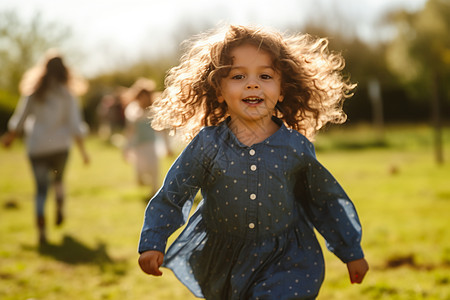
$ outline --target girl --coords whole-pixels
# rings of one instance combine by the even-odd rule
[[[325,238],[328,246],[347,266],[352,283],[361,283],[368,269],[361,246],[361,226],[353,204],[333,177],[316,159],[313,145],[310,141],[316,132],[328,122],[341,123],[345,121],[342,104],[355,86],[344,80],[340,73],[345,64],[342,56],[327,52],[327,41],[306,35],[285,36],[267,29],[245,26],[230,26],[215,33],[204,35],[193,41],[190,51],[182,58],[181,64],[170,71],[166,80],[167,87],[160,102],[154,104],[154,118],[152,124],[156,129],[171,128],[183,128],[188,137],[195,136],[171,167],[159,192],[152,198],[147,207],[139,245],[139,264],[145,273],[161,276],[160,265],[172,269],[176,275],[196,296],[211,299],[313,299],[317,296],[324,277],[324,262],[320,246],[314,234],[314,226]],[[200,188],[203,199],[185,229],[164,255],[167,239],[174,231],[186,222],[194,197]]]
[[[46,54],[44,61],[28,71],[24,76],[20,85],[23,96],[20,100],[16,109],[8,124],[8,131],[2,140],[4,146],[9,147],[19,132],[25,129],[27,151],[31,164],[36,185],[35,201],[36,205],[36,217],[39,234],[39,240],[41,244],[46,243],[45,217],[44,208],[51,176],[56,198],[56,225],[61,225],[64,219],[63,208],[65,196],[63,182],[63,176],[72,140],[74,139],[78,145],[85,163],[89,163],[89,157],[85,149],[83,138],[85,131],[79,108],[72,92],[83,92],[86,87],[83,82],[75,79],[65,65],[61,56],[53,50],[49,50]]]

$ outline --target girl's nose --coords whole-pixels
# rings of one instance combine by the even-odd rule
[[[259,88],[259,84],[256,81],[252,80],[248,82],[246,88],[248,89],[252,89]]]

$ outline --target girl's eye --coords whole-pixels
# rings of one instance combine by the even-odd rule
[[[240,79],[243,79],[244,77],[244,75],[238,74],[236,75],[234,75],[230,78],[238,80]]]
[[[273,77],[267,74],[263,74],[259,77],[261,77],[261,79],[268,80],[266,79],[270,79]]]

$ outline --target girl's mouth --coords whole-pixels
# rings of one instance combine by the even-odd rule
[[[251,104],[258,104],[264,101],[262,98],[254,97],[248,97],[242,100],[243,101],[246,103]]]

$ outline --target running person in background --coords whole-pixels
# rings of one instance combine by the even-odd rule
[[[149,116],[150,108],[158,94],[155,90],[156,86],[155,81],[145,78],[139,78],[128,90],[123,93],[122,100],[126,103],[125,110],[125,118],[126,122],[125,131],[125,136],[127,141],[124,149],[126,160],[133,164],[138,184],[142,186],[149,186],[151,195],[153,195],[159,187],[159,159],[156,144],[157,138],[161,138],[164,143],[166,153],[171,156],[171,149],[166,132],[156,132],[150,125],[150,121]]]
[[[27,153],[32,167],[34,179],[36,186],[35,198],[36,208],[36,222],[39,234],[39,242],[44,245],[47,241],[46,231],[45,204],[49,187],[52,183],[55,192],[56,202],[56,214],[55,221],[56,225],[62,225],[64,218],[64,210],[65,194],[63,180],[64,172],[73,139],[78,146],[85,164],[89,163],[89,156],[84,145],[84,137],[87,128],[83,122],[80,109],[74,95],[78,92],[83,92],[86,88],[85,83],[74,78],[60,55],[53,50],[49,50],[46,54],[44,61],[25,73],[20,85],[22,96],[8,124],[8,131],[2,138],[2,142],[5,147],[9,147],[20,132],[25,131]]]

